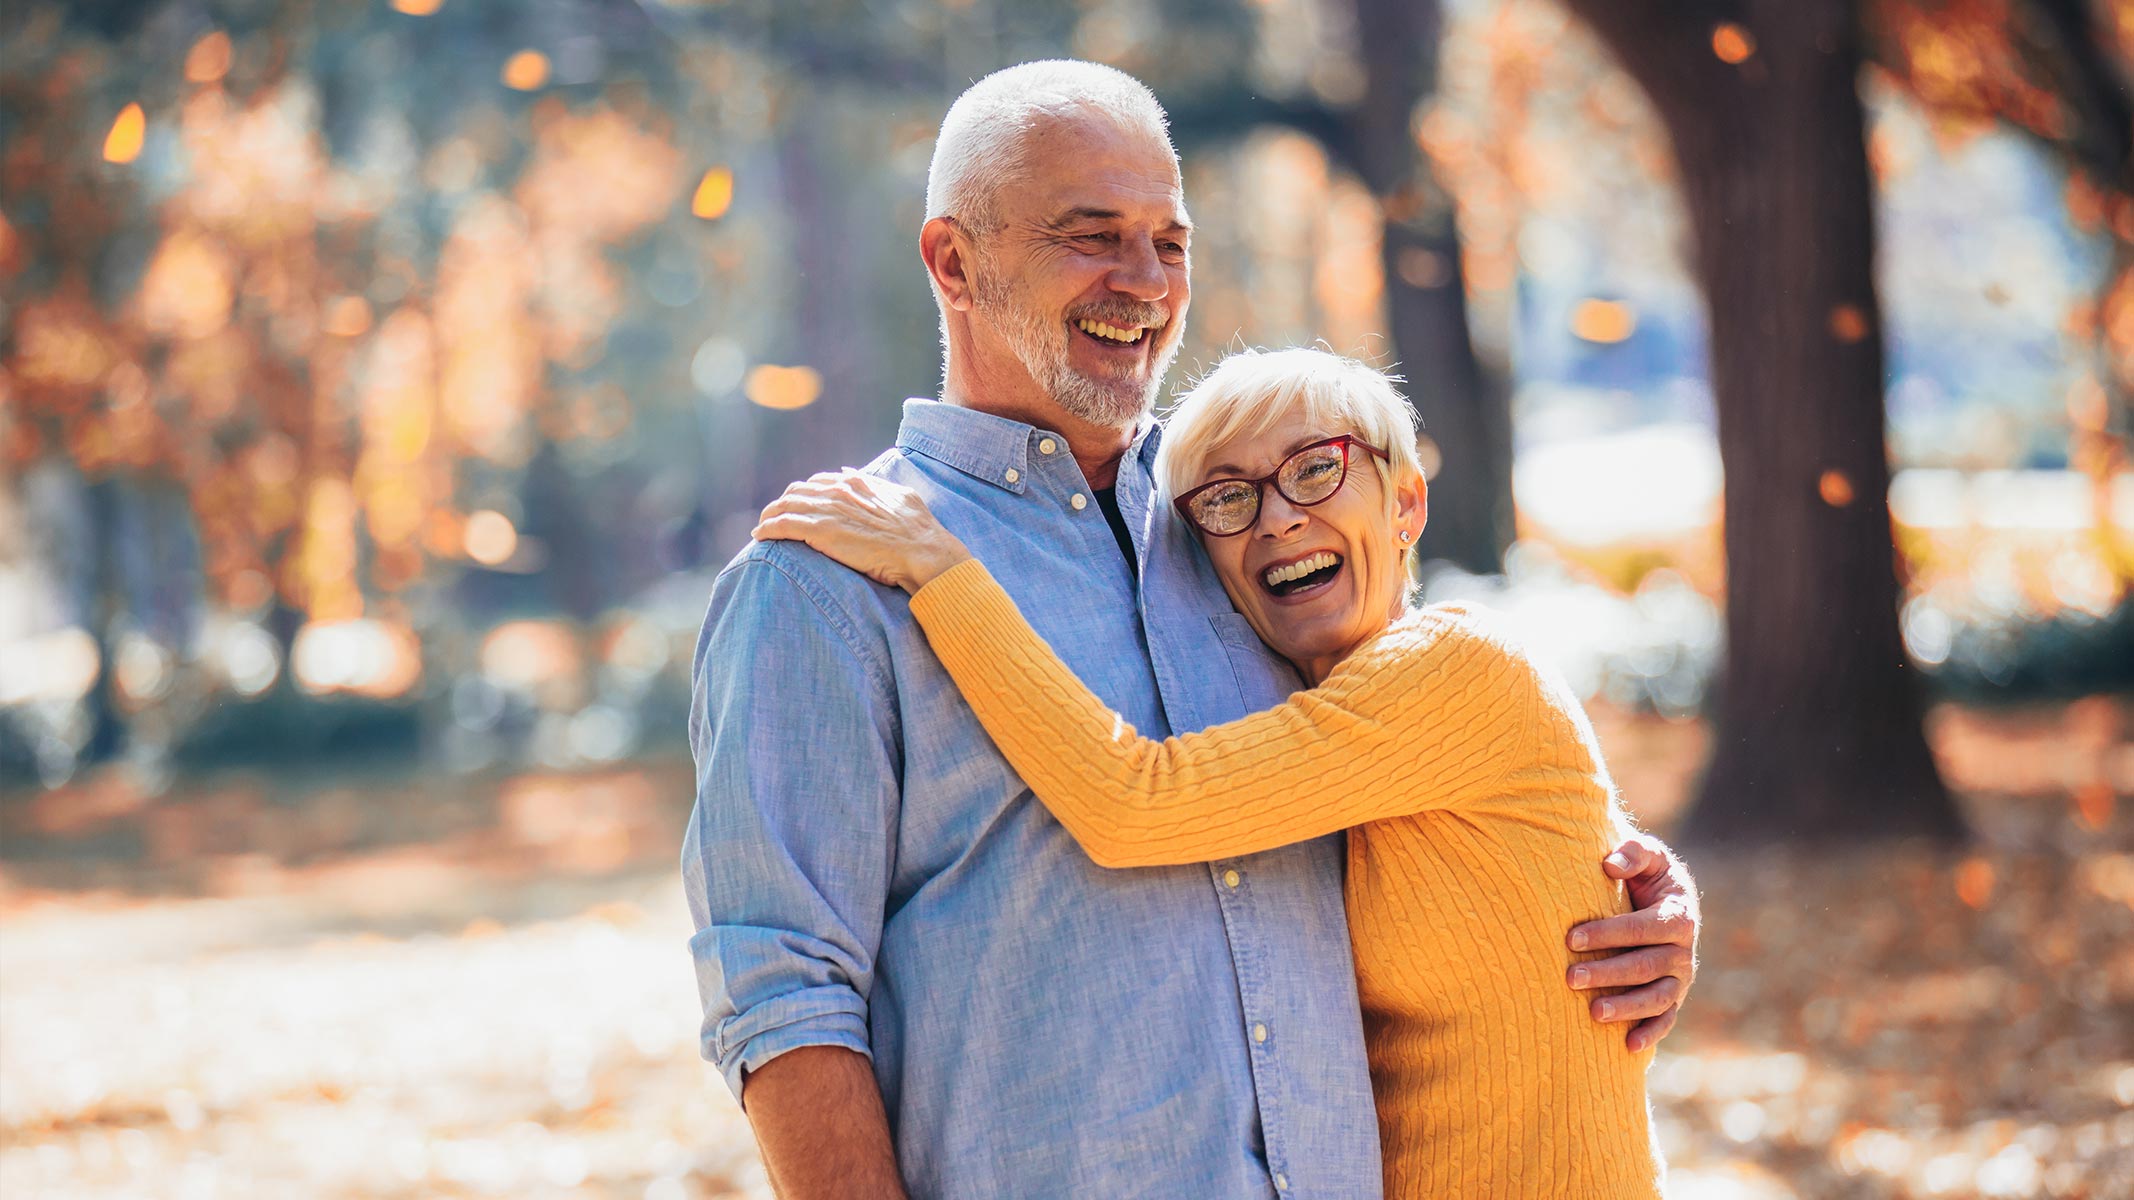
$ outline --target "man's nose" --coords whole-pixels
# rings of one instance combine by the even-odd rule
[[[1151,237],[1122,239],[1120,261],[1111,272],[1108,282],[1112,290],[1151,304],[1161,300],[1169,293],[1169,279]]]

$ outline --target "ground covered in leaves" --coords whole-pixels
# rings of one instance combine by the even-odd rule
[[[593,775],[524,775],[467,781],[216,779],[149,802],[111,774],[53,793],[0,798],[0,1196],[454,1196],[767,1197],[743,1118],[695,1049],[696,1004],[673,854],[689,795],[686,764],[665,763]],[[1958,853],[1914,847],[1696,858],[1707,906],[1703,973],[1682,1027],[1664,1044],[1650,1080],[1679,1198],[2134,1197],[2134,704],[2095,699],[2075,706],[1995,715],[1938,711],[1932,735],[1980,839]],[[1600,712],[1596,719],[1627,795],[1664,829],[1702,752],[1698,727]]]

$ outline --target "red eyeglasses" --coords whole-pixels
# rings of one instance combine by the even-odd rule
[[[1272,483],[1280,494],[1295,507],[1309,507],[1324,502],[1336,494],[1346,480],[1353,448],[1360,448],[1382,459],[1390,459],[1386,452],[1352,435],[1341,435],[1302,447],[1285,458],[1275,471],[1255,479],[1231,478],[1212,480],[1175,499],[1174,504],[1182,516],[1207,535],[1219,537],[1235,536],[1252,528],[1259,515],[1264,485]]]

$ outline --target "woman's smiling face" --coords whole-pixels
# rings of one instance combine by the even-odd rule
[[[1296,664],[1310,685],[1320,682],[1345,657],[1376,635],[1403,611],[1408,581],[1405,550],[1422,529],[1426,515],[1426,487],[1420,474],[1403,481],[1361,445],[1352,448],[1345,482],[1330,498],[1304,508],[1290,502],[1273,484],[1262,485],[1257,521],[1243,532],[1229,537],[1199,536],[1233,603],[1270,647]],[[1199,481],[1267,476],[1296,450],[1350,430],[1309,428],[1299,419],[1277,421],[1263,432],[1241,434],[1208,450]]]

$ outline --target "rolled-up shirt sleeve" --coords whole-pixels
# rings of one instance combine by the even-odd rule
[[[683,882],[696,927],[691,946],[704,1014],[700,1048],[740,1097],[745,1073],[790,1050],[811,1045],[841,1046],[871,1056],[866,1015],[894,853],[901,767],[894,691],[880,629],[862,627],[811,572],[803,550],[760,546],[722,573],[716,585],[693,665],[690,731],[696,766],[696,798],[682,853]]]

